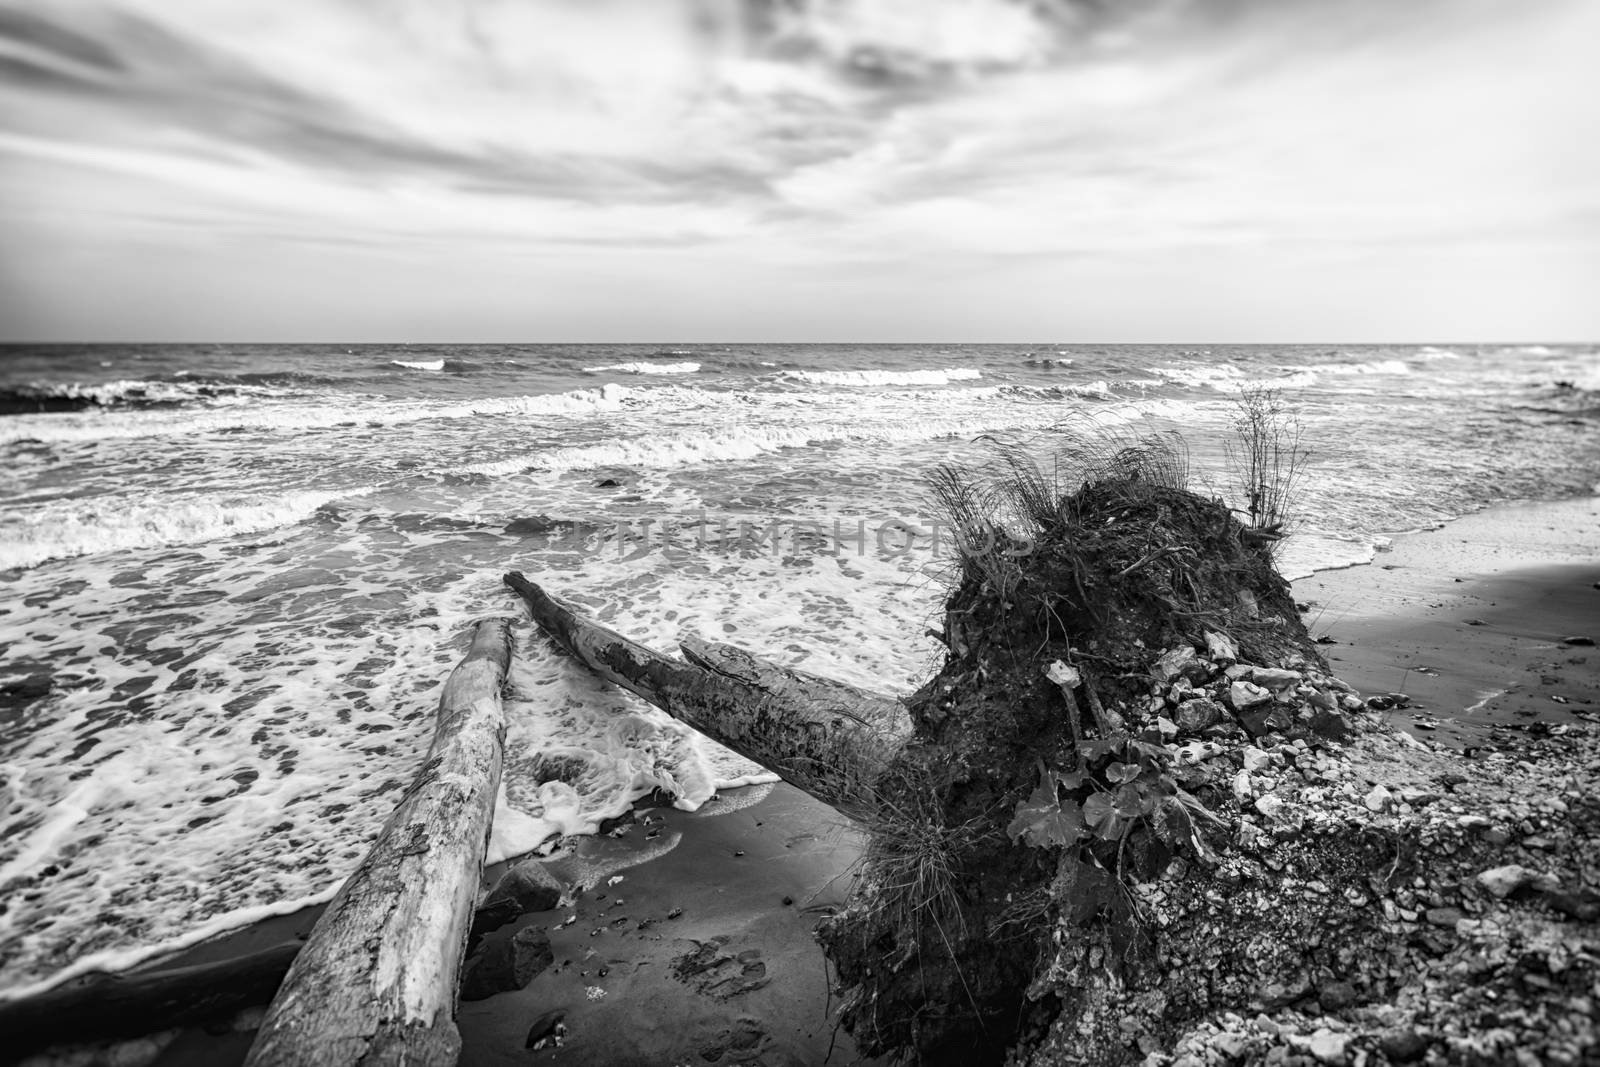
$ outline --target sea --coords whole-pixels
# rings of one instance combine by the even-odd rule
[[[692,810],[722,791],[773,781],[771,775],[553,654],[501,580],[516,569],[618,631],[670,653],[687,633],[743,646],[777,661],[891,694],[909,693],[936,669],[942,648],[930,637],[952,575],[949,533],[931,499],[929,476],[940,464],[981,464],[1001,439],[1049,452],[1062,427],[1130,436],[1176,430],[1187,444],[1193,487],[1238,502],[1224,441],[1247,391],[1273,389],[1311,454],[1280,568],[1290,577],[1370,562],[1390,538],[1500,502],[1591,495],[1600,479],[1600,348],[1590,345],[1260,346],[927,345],[112,345],[0,347],[0,999],[14,999],[91,970],[116,971],[232,928],[328,899],[376,835],[428,748],[440,689],[480,617],[522,618],[509,689],[506,763],[489,858],[560,853],[653,789]]]

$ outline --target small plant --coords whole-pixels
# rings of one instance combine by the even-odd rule
[[[1303,445],[1303,425],[1286,405],[1279,391],[1264,387],[1248,387],[1240,392],[1231,426],[1232,436],[1223,443],[1230,470],[1247,505],[1244,509],[1256,538],[1271,547],[1283,535],[1297,499],[1300,479],[1313,453]]]

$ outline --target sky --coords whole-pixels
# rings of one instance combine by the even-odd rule
[[[1583,0],[0,0],[0,341],[914,341],[1161,342],[1600,341],[1600,4]]]

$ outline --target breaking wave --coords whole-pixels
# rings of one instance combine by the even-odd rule
[[[683,362],[664,364],[657,364],[638,362],[629,362],[620,364],[589,367],[583,368],[586,373],[600,373],[611,372],[629,374],[661,375],[694,373],[700,370],[701,364],[694,362]]]
[[[959,381],[975,380],[982,377],[980,370],[969,368],[948,368],[943,370],[906,371],[855,370],[851,371],[785,371],[783,376],[812,384],[840,386],[923,386],[948,384]]]
[[[120,501],[88,507],[76,500],[33,509],[24,519],[0,524],[0,570],[32,568],[48,561],[102,553],[196,543],[227,536],[256,533],[302,522],[333,501],[374,492],[375,487],[333,492],[300,491],[276,495],[270,498],[221,495],[176,502],[151,499]]]

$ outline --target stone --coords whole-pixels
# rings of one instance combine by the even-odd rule
[[[1243,1060],[1248,1049],[1248,1040],[1244,1035],[1230,1032],[1225,1032],[1218,1035],[1212,1042],[1212,1046],[1226,1058],[1231,1061]]]
[[[1324,1012],[1337,1012],[1355,1003],[1358,997],[1354,986],[1346,982],[1329,982],[1318,990],[1319,1003]]]
[[[1272,756],[1267,752],[1255,746],[1247,746],[1242,750],[1243,769],[1251,773],[1259,773],[1270,767],[1272,763]]]
[[[1591,890],[1580,890],[1574,891],[1555,891],[1546,893],[1545,900],[1553,909],[1570,918],[1585,922],[1592,922],[1600,918],[1600,895]]]
[[[561,883],[548,873],[538,860],[528,860],[508,870],[486,896],[475,917],[473,925],[474,932],[480,934],[497,929],[525,914],[550,910],[557,906],[564,890]]]
[[[1253,783],[1249,771],[1241,770],[1233,778],[1231,784],[1231,790],[1236,800],[1242,805],[1248,804],[1254,797]]]
[[[1584,647],[1593,647],[1595,644],[1594,638],[1587,636],[1576,635],[1564,637],[1561,643],[1573,646]]]
[[[1193,647],[1183,646],[1166,651],[1152,668],[1151,677],[1164,688],[1182,676],[1199,680],[1205,676],[1206,670],[1200,663]]]
[[[1376,813],[1381,813],[1389,809],[1393,802],[1393,797],[1389,790],[1379,783],[1363,798],[1363,803],[1367,809]]]
[[[460,988],[460,999],[464,1001],[482,1000],[497,994],[522,989],[537,975],[553,963],[553,953],[548,935],[542,927],[530,926],[517,931],[512,937],[491,942],[469,963],[463,975]]]
[[[1229,683],[1242,679],[1247,679],[1255,668],[1247,664],[1235,664],[1226,668],[1224,672],[1224,676]]]
[[[1282,810],[1284,806],[1284,801],[1278,797],[1267,795],[1256,799],[1255,808],[1261,814],[1270,818],[1277,816]]]
[[[1231,683],[1228,692],[1228,703],[1238,713],[1254,708],[1271,701],[1271,694],[1265,689],[1250,682],[1241,680]]]
[[[1232,638],[1224,634],[1208,631],[1204,634],[1208,654],[1215,662],[1231,664],[1238,660],[1238,648]]]
[[[1346,1035],[1324,1028],[1314,1032],[1309,1039],[1309,1051],[1319,1062],[1327,1064],[1344,1064],[1348,1039]]]
[[[526,1039],[525,1048],[532,1048],[564,1031],[565,1009],[557,1009],[540,1014],[531,1025]]]
[[[1409,1029],[1388,1032],[1380,1040],[1380,1048],[1391,1061],[1403,1063],[1413,1062],[1422,1058],[1429,1048],[1430,1041],[1417,1031]]]
[[[1424,915],[1427,922],[1437,927],[1453,930],[1456,926],[1465,916],[1460,909],[1452,907],[1435,907],[1427,910]]]
[[[1175,721],[1180,730],[1191,733],[1197,733],[1221,720],[1224,710],[1211,700],[1202,697],[1184,701],[1175,711]]]
[[[1262,686],[1268,689],[1275,690],[1299,683],[1302,679],[1302,675],[1296,671],[1273,668],[1255,667],[1251,673],[1251,681],[1257,685]]]
[[[1345,694],[1340,700],[1341,707],[1346,711],[1356,713],[1366,710],[1366,705],[1361,699],[1350,694]]]
[[[1284,709],[1268,705],[1262,705],[1239,713],[1238,719],[1240,723],[1251,737],[1258,738],[1270,733],[1281,732],[1290,728],[1293,721]]]
[[[1480,872],[1476,877],[1477,884],[1498,898],[1504,898],[1522,887],[1531,885],[1538,889],[1549,891],[1558,889],[1558,882],[1553,878],[1518,864],[1508,864]]]

